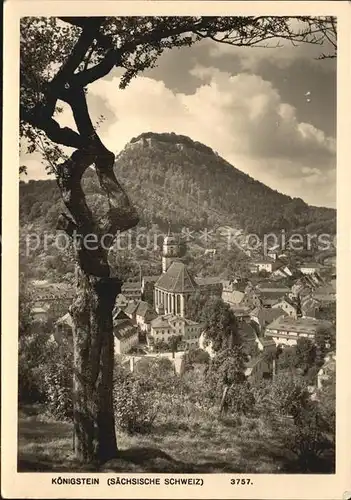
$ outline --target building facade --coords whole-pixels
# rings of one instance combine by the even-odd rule
[[[296,304],[286,298],[283,298],[272,305],[272,308],[276,308],[281,309],[289,316],[294,317],[292,318],[297,318],[298,314],[298,308]]]
[[[201,324],[180,316],[172,314],[164,314],[166,315],[159,316],[151,321],[150,336],[152,338],[154,343],[162,341],[163,342],[168,343],[172,337],[178,337],[181,339],[181,343],[189,347],[197,346],[202,329],[203,328]]]
[[[115,354],[124,354],[129,352],[131,348],[137,345],[139,340],[137,327],[134,325],[132,320],[128,317],[124,311],[118,310],[113,318],[114,349]]]
[[[297,344],[298,339],[303,338],[309,339],[313,342],[317,333],[322,330],[325,331],[331,331],[332,327],[332,323],[328,321],[308,317],[300,318],[296,318],[286,316],[278,318],[267,326],[264,334],[266,338],[273,339],[276,345],[286,346],[284,345],[293,346]]]

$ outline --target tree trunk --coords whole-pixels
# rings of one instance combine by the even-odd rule
[[[112,311],[116,296],[120,292],[121,284],[116,278],[100,278],[89,275],[78,269],[77,294],[71,309],[74,325],[73,331],[74,353],[74,366],[73,379],[74,409],[75,452],[78,459],[83,462],[97,462],[102,463],[117,456],[117,446],[113,406],[113,379],[114,349]]]
[[[117,180],[113,171],[115,157],[102,143],[93,126],[88,112],[84,89],[71,87],[60,97],[71,106],[82,144],[70,157],[56,167],[55,174],[62,197],[69,214],[61,214],[57,228],[63,230],[72,238],[77,266],[77,294],[71,309],[73,324],[74,360],[73,387],[73,410],[74,416],[75,450],[77,458],[83,462],[104,462],[117,456],[117,449],[113,403],[113,380],[114,348],[112,312],[117,294],[121,292],[121,283],[119,279],[110,277],[111,271],[108,260],[108,252],[118,232],[127,230],[135,226],[139,219],[124,190]],[[94,165],[100,189],[99,198],[99,210],[92,210],[87,203],[81,177],[90,165]]]

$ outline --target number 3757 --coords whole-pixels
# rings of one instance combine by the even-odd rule
[[[230,480],[230,484],[233,485],[252,485],[253,483],[251,479],[249,478],[234,478]]]

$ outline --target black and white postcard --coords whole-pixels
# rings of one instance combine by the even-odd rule
[[[347,2],[47,1],[12,1],[5,3],[2,277],[2,497],[7,498],[176,498],[351,499],[350,364],[350,175],[349,171],[350,117],[351,5]]]

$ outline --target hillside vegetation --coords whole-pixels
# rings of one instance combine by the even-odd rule
[[[309,206],[299,198],[292,198],[276,191],[255,180],[231,165],[208,147],[187,137],[174,134],[144,133],[130,141],[116,159],[115,171],[118,178],[139,210],[142,223],[147,225],[156,223],[167,226],[169,222],[178,227],[183,226],[195,229],[226,224],[261,234],[267,231],[296,228],[335,232],[336,210]],[[55,180],[20,182],[21,204],[20,208],[21,222],[25,223],[39,221],[43,224],[53,225],[57,215],[63,208]],[[91,170],[83,177],[89,203],[99,203],[99,191],[93,170]]]
[[[115,168],[117,177],[138,209],[140,220],[138,231],[144,227],[152,237],[168,230],[170,223],[173,230],[187,229],[199,233],[205,230],[212,232],[221,227],[228,226],[234,229],[261,235],[266,232],[293,231],[336,234],[336,210],[309,206],[302,200],[284,195],[255,180],[231,165],[208,147],[187,137],[174,134],[144,133],[130,141],[116,159]],[[33,251],[24,258],[23,244],[29,233],[41,234],[45,232],[54,235],[58,214],[65,210],[55,180],[20,182],[21,265],[40,278],[52,274],[64,275],[73,271],[67,253],[53,247],[50,243]],[[195,273],[205,269],[207,275],[224,273],[237,261],[247,257],[236,248],[230,249],[216,237],[206,243],[203,239],[192,240],[187,264],[194,267]],[[157,274],[160,270],[160,252],[154,247],[150,250],[135,250],[123,264],[122,276],[130,274],[130,265],[138,261],[142,266],[144,274]],[[88,203],[98,215],[104,211],[103,200],[94,170],[89,169],[84,176],[83,181]],[[216,259],[203,258],[205,246],[218,248]],[[139,272],[138,266],[134,265],[133,276]]]

